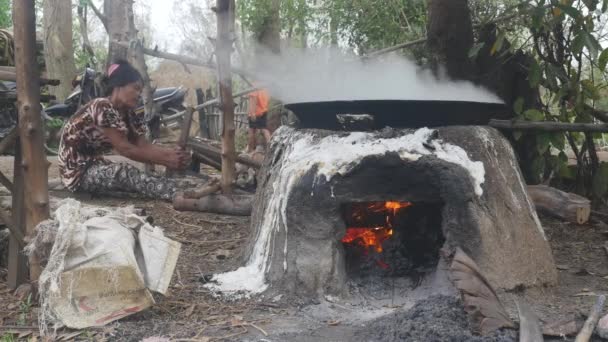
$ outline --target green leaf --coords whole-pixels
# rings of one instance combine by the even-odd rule
[[[523,135],[524,134],[520,131],[515,131],[512,133],[515,140],[518,141],[520,140]]]
[[[551,133],[550,136],[551,145],[555,148],[561,151],[565,150],[565,137],[563,133]]]
[[[490,55],[495,55],[495,53],[501,51],[505,38],[505,33],[501,31],[497,37],[497,38],[490,51]]]
[[[594,100],[598,100],[600,98],[600,94],[598,89],[597,89],[592,81],[588,79],[586,79],[581,81],[581,82],[583,93],[586,97]]]
[[[518,115],[521,115],[523,111],[524,101],[525,100],[521,97],[518,97],[514,103],[513,108],[514,108],[514,112]]]
[[[608,63],[608,49],[604,49],[600,55],[598,59],[598,67],[599,67],[601,71],[606,71],[606,67]]]
[[[572,42],[572,46],[571,46],[573,54],[578,56],[582,52],[585,45],[585,40],[584,36],[581,31],[580,33],[575,36]]]
[[[561,10],[571,17],[575,19],[579,17],[581,14],[577,9],[571,6],[563,4],[557,4],[556,6]]]
[[[540,121],[544,120],[545,116],[542,112],[536,109],[527,109],[523,114],[523,115],[527,120],[534,121]]]
[[[551,144],[551,134],[549,133],[538,133],[536,137],[536,143],[537,151],[541,154],[545,153],[550,146]]]
[[[602,8],[601,9],[602,13],[605,13],[608,9],[608,0],[603,0]]]
[[[584,37],[585,46],[588,48],[591,58],[594,59],[597,57],[598,51],[602,50],[602,46],[600,44],[594,36],[588,32],[584,31],[582,31],[583,39]]]
[[[590,11],[595,11],[597,7],[599,0],[583,0],[583,2],[587,7]]]
[[[485,46],[485,42],[481,42],[472,47],[469,52],[468,56],[471,60],[472,59],[476,58],[480,50]]]
[[[558,154],[558,158],[559,158],[561,162],[566,163],[568,162],[568,158],[567,154],[563,151],[562,151]]]
[[[542,74],[540,67],[536,61],[534,61],[530,66],[530,68],[528,78],[530,85],[531,88],[535,88],[539,85],[541,80]]]

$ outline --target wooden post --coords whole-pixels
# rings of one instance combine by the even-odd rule
[[[21,230],[22,235],[25,235],[24,222],[24,190],[21,156],[21,151],[19,139],[17,139],[15,146],[13,186],[14,190],[12,193],[12,213],[11,218],[13,226],[17,229]],[[14,289],[27,281],[28,276],[27,259],[22,252],[22,247],[17,238],[11,235],[9,242],[8,273],[8,284],[9,288]]]
[[[198,109],[199,127],[200,131],[199,136],[203,138],[209,139],[209,130],[206,115],[206,109],[204,108]],[[211,100],[211,98],[205,99],[205,94],[201,88],[196,88],[197,105],[203,105],[207,100]]]
[[[181,129],[180,135],[177,142],[177,146],[182,147],[180,148],[186,149],[192,121],[194,110],[193,106],[186,108],[186,113],[183,119]],[[166,177],[170,178],[176,175],[184,176],[184,172],[182,171],[176,172],[176,170],[169,169],[167,168],[165,173]]]
[[[234,107],[234,102],[232,92],[231,55],[234,35],[235,5],[235,0],[217,0],[215,9],[217,16],[217,30],[218,34],[216,46],[216,54],[218,70],[218,77],[221,105],[223,116],[222,143],[222,175],[221,184],[223,193],[228,194],[232,192],[232,185],[235,178],[235,157],[236,153],[235,142]]]
[[[13,12],[17,90],[19,117],[19,132],[22,151],[22,164],[24,180],[24,192],[25,224],[27,236],[31,238],[38,223],[49,218],[48,171],[48,163],[46,159],[44,148],[44,134],[41,116],[39,71],[36,59],[36,27],[35,0],[22,0],[13,2]],[[29,261],[30,281],[36,282],[41,272],[40,265],[36,257],[31,257]]]

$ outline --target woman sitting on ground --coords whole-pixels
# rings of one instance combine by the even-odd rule
[[[59,150],[59,165],[62,182],[70,191],[82,191],[92,193],[104,192],[109,193],[116,191],[137,193],[143,197],[167,200],[172,200],[178,188],[175,181],[165,178],[148,176],[134,166],[127,163],[113,163],[102,157],[113,150],[121,155],[138,162],[163,165],[170,169],[184,169],[191,161],[190,153],[180,148],[167,148],[152,144],[146,140],[147,127],[143,113],[137,113],[133,110],[138,106],[143,84],[140,73],[127,62],[119,61],[110,66],[104,79],[107,97],[94,99],[80,109],[66,124],[63,131]]]

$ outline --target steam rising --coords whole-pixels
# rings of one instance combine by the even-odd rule
[[[325,48],[326,49],[284,50],[280,56],[268,54],[258,58],[257,67],[252,70],[253,76],[277,98],[286,103],[352,100],[444,100],[503,103],[498,97],[484,88],[475,85],[467,81],[451,81],[444,78],[438,79],[428,70],[422,70],[411,61],[396,55],[389,55],[379,59],[365,61],[356,56]]]

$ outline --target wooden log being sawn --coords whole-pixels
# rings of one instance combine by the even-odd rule
[[[247,195],[237,195],[211,194],[198,199],[188,199],[178,195],[173,201],[174,209],[181,211],[197,211],[228,215],[241,216],[249,216],[252,210],[253,196]]]
[[[190,139],[187,145],[189,147],[195,152],[200,154],[216,162],[220,162],[222,153],[221,150],[216,147],[207,144],[203,142],[197,141]],[[236,155],[236,162],[246,165],[253,168],[257,169],[261,168],[261,163],[245,155]]]
[[[177,142],[177,146],[183,149],[186,149],[189,135],[191,127],[194,110],[192,107],[188,107],[182,123],[180,135]],[[175,170],[167,169],[166,172],[166,176],[171,177],[175,175]],[[183,174],[183,172],[179,172],[179,174]]]
[[[566,221],[579,224],[585,224],[589,219],[591,211],[591,202],[587,198],[571,193],[567,193],[554,188],[542,185],[527,186],[528,194],[532,200],[537,210],[551,216],[557,217]]]

